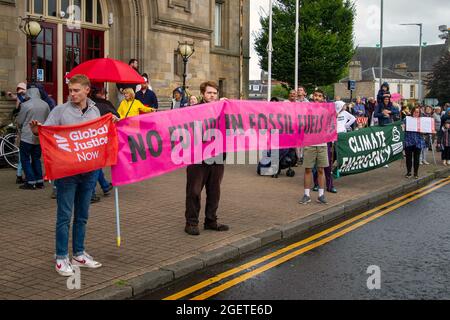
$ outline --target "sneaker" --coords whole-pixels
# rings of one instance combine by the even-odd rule
[[[326,191],[328,191],[328,192],[336,194],[337,193],[337,189],[333,187],[334,188],[332,188]]]
[[[16,184],[23,184],[25,182],[23,178],[21,177],[23,176],[17,176],[16,179]]]
[[[200,235],[200,232],[198,226],[186,224],[185,228],[185,232],[190,235],[194,235],[195,236]]]
[[[424,163],[425,162],[421,161],[420,160],[419,165],[423,165]]]
[[[306,195],[305,194],[301,200],[299,200],[300,205],[301,204],[306,204],[311,202],[311,198],[308,196]]]
[[[107,188],[108,189],[103,190],[103,195],[105,196],[109,196],[111,193],[112,188],[113,190],[113,186],[110,182],[109,185]]]
[[[318,192],[319,188],[319,186],[315,185],[312,190],[312,191],[317,192]]]
[[[19,186],[19,189],[26,190],[35,190],[36,188],[35,184],[24,183],[23,185]]]
[[[36,183],[36,188],[39,189],[44,189],[44,183]]]
[[[78,256],[72,258],[72,265],[82,267],[90,268],[94,269],[98,268],[102,266],[102,264],[94,260],[90,255],[85,252],[82,255]]]
[[[385,165],[384,168],[389,168],[389,165]]]
[[[412,175],[411,173],[407,173],[405,176],[405,178],[409,179],[413,176]]]
[[[423,162],[424,165],[430,165],[430,163],[425,160]]]
[[[326,200],[324,195],[320,196],[317,200],[317,203],[326,204],[328,203]]]
[[[223,231],[227,231],[229,230],[229,226],[224,224],[220,224],[216,222],[217,223],[212,223],[204,224],[204,229],[206,230]]]
[[[60,275],[68,277],[73,275],[74,273],[74,268],[73,270],[72,265],[70,262],[68,258],[64,259],[58,259],[56,260],[55,269]]]
[[[419,179],[419,177],[420,176],[416,175],[414,177],[415,180]]]
[[[444,166],[447,166],[447,161],[444,160],[443,163]]]

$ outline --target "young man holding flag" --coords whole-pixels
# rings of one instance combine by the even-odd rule
[[[89,172],[75,175],[55,180],[55,185],[57,189],[57,211],[56,234],[56,261],[55,268],[58,273],[63,276],[71,276],[74,272],[72,265],[81,267],[94,268],[100,268],[102,265],[85,252],[84,244],[86,229],[89,213],[89,207],[93,190],[97,182],[98,174],[96,170]],[[73,125],[96,119],[100,117],[100,113],[94,102],[88,98],[90,91],[90,81],[85,75],[75,75],[68,83],[70,99],[67,103],[57,106],[50,114],[43,126],[52,126]],[[72,211],[74,211],[73,232],[72,236],[73,240],[73,257],[71,262],[69,259],[68,248],[70,224],[72,217]],[[38,135],[38,126],[43,125],[34,119],[30,124],[33,134]]]

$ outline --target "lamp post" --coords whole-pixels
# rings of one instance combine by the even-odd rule
[[[384,14],[384,2],[385,1],[381,0],[381,11],[380,30],[380,85],[380,89],[381,89],[383,81],[383,42]]]
[[[409,23],[405,24],[401,24],[401,25],[408,26],[419,26],[419,65],[418,84],[418,99],[421,104],[422,102],[422,54],[422,37],[423,35],[422,30],[423,26],[422,23]]]
[[[36,67],[37,63],[36,58],[36,39],[42,31],[42,28],[40,23],[44,21],[42,17],[36,18],[29,15],[26,18],[20,17],[21,21],[19,27],[19,28],[27,37],[30,41],[31,49],[31,78],[27,80],[33,85],[36,81]]]
[[[184,66],[183,73],[183,91],[185,91],[186,87],[186,81],[187,73],[186,75],[187,65],[189,58],[194,54],[195,50],[194,47],[194,43],[189,43],[186,41],[182,43],[179,42],[178,48],[177,50],[181,57],[182,57]]]

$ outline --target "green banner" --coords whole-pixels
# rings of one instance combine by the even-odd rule
[[[403,159],[403,150],[404,134],[400,122],[395,124],[384,126],[376,126],[351,132],[339,134],[336,149],[338,164],[338,176],[342,176],[356,174],[372,170],[386,165],[391,162]]]

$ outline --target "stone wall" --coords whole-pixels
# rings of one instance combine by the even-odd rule
[[[0,1],[0,79],[0,91],[15,91],[17,83],[24,81],[26,77],[26,37],[19,29],[19,16],[24,16],[24,5],[25,1]]]
[[[356,89],[353,93],[353,98],[354,100],[357,96],[369,98],[370,97],[375,97],[376,99],[375,86],[374,82],[370,81],[365,81],[367,82],[357,82],[356,85]],[[349,92],[347,83],[337,83],[334,85],[335,91],[335,96],[339,96],[343,99],[347,100],[350,99],[350,90]]]

